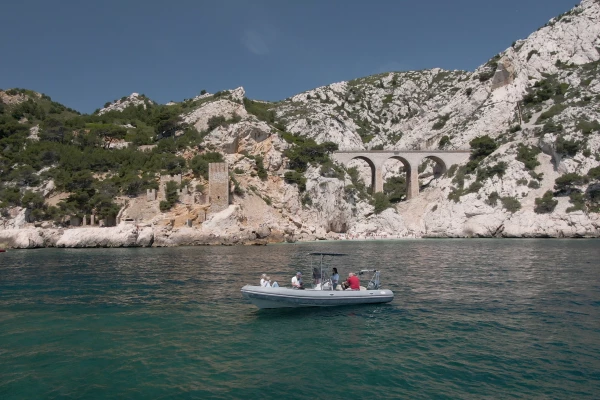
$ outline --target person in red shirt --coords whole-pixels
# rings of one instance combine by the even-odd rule
[[[345,287],[350,289],[351,290],[360,290],[360,281],[359,279],[354,273],[350,272],[347,279]]]

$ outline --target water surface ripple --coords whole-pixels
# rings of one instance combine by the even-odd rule
[[[598,398],[600,385],[600,248],[598,240],[411,240],[407,241],[336,242],[258,247],[205,247],[137,249],[49,249],[0,253],[0,399],[58,398],[332,398]],[[337,265],[342,273],[363,268],[382,268],[385,286],[395,291],[395,301],[386,305],[369,305],[324,309],[260,310],[242,300],[239,289],[243,284],[257,282],[263,272],[286,284],[297,269],[309,273],[306,254],[313,250],[351,253]]]

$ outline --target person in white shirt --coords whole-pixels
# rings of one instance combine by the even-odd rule
[[[271,284],[270,277],[266,276],[264,280],[264,284],[261,286],[266,287],[271,287]]]
[[[264,285],[265,279],[267,276],[264,272],[261,276],[260,282],[260,286],[263,287]]]
[[[337,269],[338,268],[333,268],[333,273],[331,277],[332,289],[332,290],[336,290],[339,280],[339,275]]]
[[[302,277],[302,273],[301,272],[297,272],[297,274],[291,279],[293,289],[303,289]]]

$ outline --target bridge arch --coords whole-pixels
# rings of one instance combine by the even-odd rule
[[[440,177],[447,171],[448,167],[445,161],[440,157],[436,155],[425,155],[419,163],[419,167],[423,161],[424,160],[431,160],[435,161],[435,164],[433,168],[433,174],[434,178],[438,179]]]
[[[360,160],[365,161],[368,165],[370,169],[370,173],[371,187],[373,191],[376,191],[376,187],[377,179],[376,174],[377,168],[373,160],[370,158],[366,156],[362,155],[358,155],[349,159],[345,164],[348,165],[351,161],[356,160]]]
[[[406,200],[410,199],[414,197],[418,194],[419,187],[418,176],[418,163],[408,157],[403,156],[398,154],[393,154],[383,160],[382,167],[389,160],[395,160],[399,161],[403,164],[405,172],[406,188]],[[384,181],[383,179],[383,175],[381,175],[380,184],[382,192],[383,190]]]

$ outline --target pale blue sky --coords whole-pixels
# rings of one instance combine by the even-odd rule
[[[553,17],[576,6],[575,0],[504,0],[500,2],[488,0],[234,0],[206,1],[175,0],[167,1],[109,0],[94,2],[83,0],[42,1],[38,0],[4,1],[0,8],[0,88],[23,87],[48,94],[55,100],[83,112],[90,112],[107,102],[134,92],[143,93],[160,103],[192,97],[204,89],[210,92],[243,86],[249,98],[269,100],[280,100],[300,92],[331,83],[392,70],[409,70],[435,68],[473,70],[516,40],[526,37]]]

